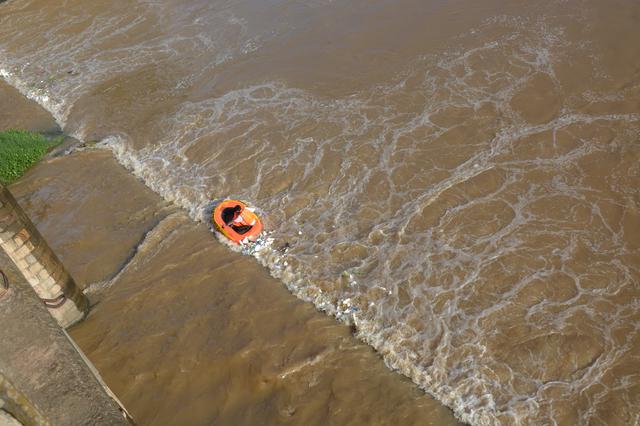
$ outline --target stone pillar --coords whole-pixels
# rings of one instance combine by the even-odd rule
[[[88,311],[88,301],[69,274],[10,193],[4,186],[0,185],[0,247],[15,264],[33,288],[38,296],[58,323],[65,328],[81,320]],[[2,293],[2,283],[0,283],[0,293]]]

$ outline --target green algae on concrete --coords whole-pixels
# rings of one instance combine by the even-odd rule
[[[58,137],[51,139],[38,133],[21,130],[8,130],[0,133],[0,182],[6,184],[13,182],[23,175],[26,170],[41,159],[49,150],[62,142],[63,137]]]

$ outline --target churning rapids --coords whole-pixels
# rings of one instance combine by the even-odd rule
[[[111,149],[118,160],[156,192],[186,209],[194,220],[203,220],[212,200],[233,197],[247,200],[259,207],[269,233],[258,246],[247,249],[297,296],[356,326],[358,336],[377,349],[390,367],[402,372],[471,424],[605,424],[640,423],[640,58],[640,5],[637,1],[361,0],[258,1],[176,0],[106,2],[95,0],[10,0],[0,5],[0,76],[49,110],[67,133]]]

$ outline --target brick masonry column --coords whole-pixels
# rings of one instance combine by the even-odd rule
[[[15,264],[30,284],[49,311],[61,326],[65,328],[81,320],[88,311],[88,301],[79,288],[11,194],[4,186],[0,185],[0,247]],[[2,293],[2,283],[0,283],[0,293]]]

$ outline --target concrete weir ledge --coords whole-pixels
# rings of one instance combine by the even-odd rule
[[[69,337],[64,329],[82,319],[88,310],[88,302],[69,274],[7,189],[0,185],[0,419],[0,425],[85,425],[94,424],[117,425],[133,423],[126,411],[104,383],[95,369]]]

